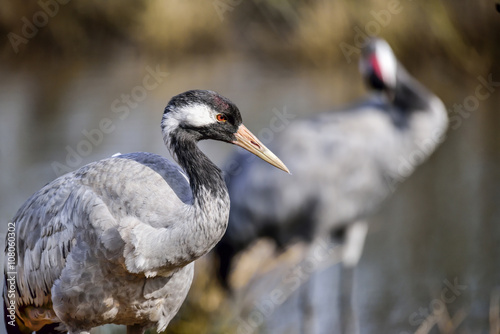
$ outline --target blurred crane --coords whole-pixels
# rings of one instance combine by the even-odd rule
[[[352,265],[356,264],[360,256],[366,232],[366,226],[363,222],[413,169],[432,153],[441,141],[448,124],[446,110],[441,100],[430,92],[412,77],[397,60],[390,47],[384,40],[374,39],[364,48],[360,61],[360,70],[369,88],[375,91],[374,95],[366,100],[339,111],[322,113],[292,122],[283,132],[277,133],[272,145],[293,172],[293,178],[284,178],[278,173],[266,172],[261,163],[244,152],[236,155],[230,162],[231,169],[227,171],[227,181],[232,200],[229,223],[226,233],[215,249],[220,265],[219,274],[224,286],[229,287],[229,275],[234,257],[257,239],[263,237],[272,238],[280,248],[295,240],[301,239],[312,242],[327,235],[329,240],[343,246],[343,262]]]
[[[160,332],[164,330],[185,299],[193,278],[193,261],[208,252],[221,238],[226,228],[229,211],[229,197],[220,171],[195,145],[199,140],[210,139],[228,142],[241,146],[277,167],[287,171],[286,166],[242,125],[239,111],[232,102],[214,92],[197,90],[183,93],[172,98],[166,108],[161,122],[163,137],[166,145],[187,175],[177,166],[163,157],[149,153],[133,153],[118,156],[92,163],[53,181],[34,194],[19,210],[11,223],[15,228],[15,261],[6,250],[4,296],[7,331],[26,333],[42,330],[45,325],[60,324],[58,330],[74,333],[88,333],[92,327],[110,323],[127,325],[127,333],[143,333],[146,328],[155,327]],[[9,309],[11,300],[15,302],[15,325]],[[11,283],[11,275],[15,275],[15,283]]]

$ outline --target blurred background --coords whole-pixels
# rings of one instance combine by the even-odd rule
[[[193,88],[212,89],[231,99],[241,110],[246,126],[259,136],[279,110],[299,117],[338,107],[366,95],[358,70],[359,48],[369,35],[385,38],[407,70],[443,100],[449,112],[450,125],[445,142],[426,163],[404,182],[371,220],[364,253],[354,275],[355,308],[359,333],[500,333],[500,112],[500,16],[493,1],[432,0],[236,0],[184,1],[178,0],[96,1],[62,0],[18,1],[0,0],[0,191],[1,233],[24,201],[46,183],[68,171],[118,152],[148,151],[168,156],[161,137],[159,123],[163,109],[171,96]],[[232,279],[236,287],[232,295],[225,294],[215,279],[215,265],[210,254],[197,261],[195,282],[185,303],[166,333],[276,333],[277,324],[293,323],[284,333],[301,333],[300,319],[293,309],[265,306],[269,291],[300,265],[300,243],[277,256],[272,245],[263,240],[242,255]],[[202,147],[220,167],[233,148],[220,143],[202,143]],[[485,86],[490,95],[479,100],[477,86]],[[122,333],[123,328],[111,327],[95,331]],[[326,327],[320,333],[331,333]]]

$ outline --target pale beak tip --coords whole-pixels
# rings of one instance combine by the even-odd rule
[[[232,143],[241,147],[254,154],[263,160],[279,169],[284,171],[291,175],[291,173],[284,163],[276,156],[264,145],[242,124],[241,124],[235,134],[236,138]]]
[[[291,175],[292,174],[286,165],[270,151],[269,150],[265,150],[273,157],[269,160],[265,159],[264,160],[272,165],[277,168]]]

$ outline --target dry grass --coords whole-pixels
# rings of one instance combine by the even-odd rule
[[[464,310],[460,310],[451,317],[445,305],[443,310],[435,311],[427,317],[415,332],[415,334],[427,334],[437,325],[440,334],[451,334],[456,333],[459,326],[466,318],[467,314]]]
[[[217,17],[211,1],[198,0],[194,1],[172,0],[167,1],[155,0],[149,2],[145,10],[140,16],[140,24],[133,32],[133,37],[142,50],[164,57],[175,58],[179,59],[189,55],[204,54],[225,51],[228,29],[221,23]]]
[[[346,64],[339,43],[353,44],[356,27],[366,33],[366,24],[376,22],[374,14],[389,10],[390,1],[382,0],[339,1],[319,0],[302,1],[294,0],[264,0],[242,1],[224,14],[224,21],[220,18],[212,1],[197,0],[189,1],[176,0],[164,1],[159,0],[126,2],[115,0],[103,2],[92,0],[60,5],[57,14],[25,45],[21,45],[21,53],[15,54],[7,38],[0,47],[0,53],[7,62],[15,62],[35,59],[39,62],[44,59],[71,60],[81,58],[99,61],[115,55],[111,50],[113,46],[119,47],[128,46],[140,55],[152,55],[166,59],[183,60],[187,57],[232,52],[238,52],[255,59],[283,64],[299,64],[322,68]],[[464,0],[447,0],[438,2],[429,0],[413,1],[391,0],[399,4],[397,13],[391,14],[387,22],[380,24],[377,34],[399,48],[396,52],[411,61],[422,63],[431,59],[435,61],[440,59],[473,73],[483,72],[493,66],[500,55],[500,45],[492,42],[500,38],[500,21],[493,5],[488,2],[472,2]],[[34,13],[41,11],[40,5],[34,1],[27,3],[6,2],[0,14],[0,31],[5,35],[11,32],[21,35],[22,17],[32,20]]]

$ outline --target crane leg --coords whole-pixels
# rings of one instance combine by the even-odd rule
[[[312,242],[306,258],[318,260],[315,270],[300,288],[300,306],[303,317],[301,323],[300,333],[317,334],[329,333],[354,334],[358,333],[357,319],[353,303],[354,275],[355,267],[361,256],[368,227],[365,221],[360,221],[353,224],[346,225],[343,229],[337,229],[328,241],[319,238]],[[327,316],[325,312],[326,307],[334,313]]]
[[[345,266],[350,267],[355,267],[359,261],[360,257],[361,257],[368,229],[368,224],[364,221],[357,221],[349,226],[347,229],[345,239],[345,243],[342,256],[342,261]]]
[[[357,333],[356,328],[356,315],[352,303],[353,287],[354,271],[354,267],[341,266],[340,271],[339,293],[340,315],[341,333],[346,334],[352,334]]]
[[[352,224],[347,228],[343,250],[342,259],[343,265],[340,269],[340,280],[339,284],[341,312],[340,318],[341,320],[341,333],[358,333],[356,312],[355,311],[353,303],[354,276],[355,268],[362,254],[368,228],[367,222],[359,221]]]

